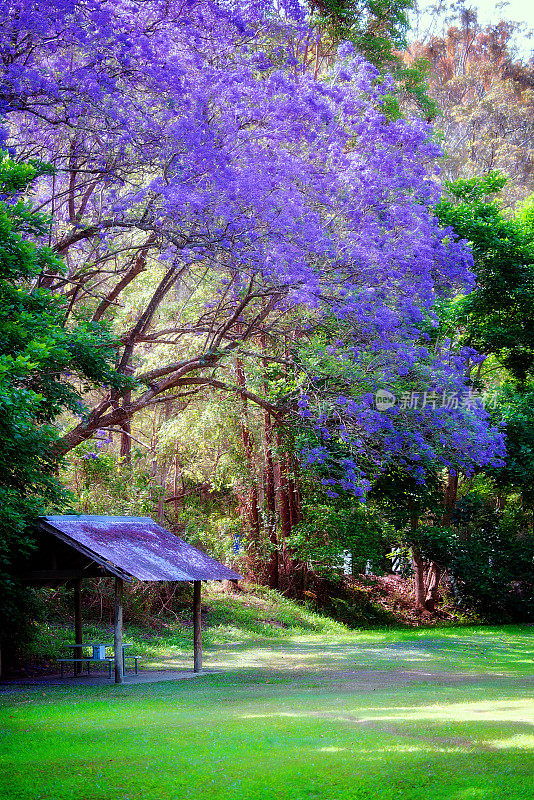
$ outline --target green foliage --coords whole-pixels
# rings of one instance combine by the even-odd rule
[[[443,500],[441,480],[441,475],[429,469],[424,483],[402,469],[393,465],[376,480],[369,495],[371,501],[376,502],[380,509],[383,516],[389,523],[395,531],[400,531],[410,530],[411,537],[422,517],[434,519],[443,512]]]
[[[494,196],[505,186],[506,178],[496,173],[491,173],[486,177],[459,181],[447,185],[448,196],[439,204],[436,210],[441,222],[452,226],[457,234],[471,243],[475,261],[476,289],[467,296],[454,301],[454,323],[463,330],[462,343],[475,348],[485,355],[494,354],[503,366],[519,381],[524,381],[534,367],[534,319],[531,311],[534,306],[534,231],[530,208],[526,207],[522,216],[514,219],[507,219]]]
[[[298,635],[343,635],[348,631],[341,622],[312,610],[263,586],[245,585],[238,594],[224,594],[219,583],[206,582],[203,586],[203,645],[206,650],[237,642],[265,641],[286,640]],[[135,581],[126,585],[124,599],[125,639],[133,644],[136,651],[142,653],[146,664],[162,669],[169,658],[189,660],[193,645],[192,612],[192,586],[187,583],[152,585]],[[71,620],[72,595],[68,588],[60,587],[56,589],[39,589],[40,605],[47,608],[46,619],[36,627],[34,638],[26,644],[25,657],[35,662],[53,662],[65,652],[67,645],[73,643],[73,630]],[[108,641],[113,617],[113,584],[107,579],[84,582],[83,592],[84,612],[84,640],[89,641]]]
[[[534,533],[531,526],[531,514],[526,514],[517,502],[510,501],[503,511],[496,511],[480,501],[476,496],[467,496],[460,501],[455,512],[456,529],[452,534],[447,545],[448,555],[445,564],[454,580],[457,599],[479,612],[485,619],[504,621],[534,621]]]
[[[354,574],[364,573],[368,560],[373,564],[375,571],[380,571],[380,566],[389,546],[391,530],[372,509],[363,504],[353,501],[342,501],[326,503],[318,497],[311,497],[311,502],[303,507],[305,521],[295,526],[287,543],[299,559],[308,564],[316,574],[331,578],[339,577],[342,571],[344,551],[350,551],[352,558],[352,570]]]
[[[17,565],[29,552],[34,542],[30,521],[49,507],[58,508],[65,500],[64,492],[56,477],[57,459],[54,448],[58,436],[51,423],[62,409],[80,412],[79,394],[68,373],[77,379],[96,384],[120,385],[111,362],[112,352],[110,336],[105,328],[80,319],[67,329],[64,324],[65,305],[48,291],[38,287],[38,277],[47,272],[57,273],[62,267],[58,257],[49,247],[29,241],[28,236],[39,241],[48,231],[48,219],[33,211],[22,195],[40,175],[50,173],[51,167],[32,162],[19,164],[13,162],[5,153],[0,153],[0,377],[0,438],[2,442],[2,456],[0,460],[0,580],[2,599],[0,603],[0,628],[15,633],[17,620],[20,624],[25,616],[23,599],[24,593],[14,577]]]
[[[220,511],[213,509],[210,514],[203,508],[195,508],[192,504],[188,504],[187,508],[175,515],[174,525],[181,531],[180,535],[194,546],[199,548],[223,563],[230,564],[239,570],[241,558],[235,553],[233,548],[235,537],[239,537],[239,541],[243,535],[243,524],[240,518],[221,515]],[[245,541],[242,547],[246,547]]]
[[[99,447],[105,446],[110,438],[82,443],[70,453],[68,465],[62,475],[75,494],[72,501],[75,512],[89,514],[115,514],[145,516],[150,516],[154,514],[162,490],[151,479],[150,472],[140,451],[134,449],[130,464],[113,452],[100,451]]]
[[[494,478],[499,487],[499,493],[504,496],[512,492],[520,492],[525,508],[534,510],[534,385],[531,379],[519,386],[515,381],[507,379],[500,388],[495,416],[499,418],[506,434],[506,447],[507,453],[505,466],[497,470],[489,470],[489,474]]]
[[[438,107],[436,102],[432,99],[428,93],[428,86],[427,81],[429,70],[429,65],[427,61],[423,59],[415,59],[410,66],[399,66],[397,74],[397,81],[401,91],[405,96],[413,101],[423,117],[429,121],[433,120],[438,115]]]
[[[180,466],[180,471],[184,480],[194,483],[209,483],[214,489],[221,490],[235,483],[236,479],[245,477],[246,464],[240,431],[242,404],[234,402],[232,398],[215,393],[207,394],[203,403],[191,403],[178,414],[172,415],[161,427],[158,432],[158,454],[171,458],[177,458]],[[250,413],[247,420],[250,426],[255,420]]]
[[[408,14],[414,7],[414,0],[347,0],[320,0],[319,7],[324,9],[323,18],[335,41],[350,40],[362,55],[381,70],[393,75],[396,87],[385,97],[384,110],[388,118],[395,119],[407,113],[417,112],[429,122],[438,115],[438,105],[428,92],[429,62],[423,58],[416,58],[408,66],[398,54],[406,48],[406,35],[409,23]]]
[[[407,12],[413,7],[413,0],[315,0],[311,6],[316,8],[320,19],[336,41],[352,41],[357,49],[372,63],[380,67],[389,67],[398,61],[394,51],[405,46],[405,36],[408,26]]]
[[[496,482],[484,475],[479,476],[470,492],[459,499],[449,524],[444,524],[443,494],[440,490],[440,476],[429,476],[426,485],[419,485],[410,477],[397,473],[384,476],[374,487],[370,497],[378,501],[381,512],[396,527],[398,543],[417,547],[426,562],[435,561],[454,581],[455,600],[487,620],[510,621],[524,621],[532,619],[534,604],[534,534],[532,528],[532,511],[521,506],[518,495],[511,495],[500,471]],[[497,510],[496,484],[501,493],[500,503],[508,495],[504,509]],[[510,466],[505,469],[521,471],[512,448]],[[514,447],[528,447],[528,440],[518,435]]]
[[[441,220],[470,242],[473,250],[476,285],[472,294],[454,300],[443,310],[443,329],[455,330],[461,343],[475,348],[488,358],[480,375],[500,384],[494,417],[506,434],[507,458],[504,468],[487,470],[486,484],[494,478],[493,497],[477,494],[461,499],[456,510],[456,529],[452,530],[448,541],[437,542],[438,558],[455,578],[458,598],[490,619],[525,619],[533,600],[532,580],[534,548],[528,509],[534,508],[534,393],[532,382],[534,365],[534,217],[529,202],[513,217],[506,216],[496,198],[507,182],[504,176],[494,172],[484,177],[457,181],[447,185],[448,195],[437,208]],[[521,492],[524,510],[514,508],[513,492]]]
[[[398,53],[406,47],[406,33],[409,25],[408,14],[414,5],[413,0],[313,0],[310,4],[316,15],[316,22],[327,34],[334,46],[345,41],[351,41],[358,52],[382,71],[394,75],[396,87],[385,99],[384,110],[388,118],[398,118],[408,108],[410,112],[414,109],[429,121],[437,115],[437,105],[429,95],[427,86],[428,62],[424,59],[417,59],[409,66],[404,65]]]
[[[416,59],[410,66],[406,66],[399,60],[392,69],[395,80],[395,88],[385,96],[383,109],[388,119],[397,119],[408,114],[417,113],[429,122],[435,119],[438,113],[437,103],[429,96],[427,80],[428,74],[428,62],[423,59]]]

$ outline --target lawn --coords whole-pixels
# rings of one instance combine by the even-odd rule
[[[534,653],[534,628],[528,627],[456,628],[408,631],[305,631],[288,627],[270,638],[242,639],[234,629],[234,641],[213,642],[207,652],[207,666],[225,670],[193,680],[126,686],[63,686],[21,690],[1,696],[3,800],[80,800],[174,800],[178,798],[308,800],[366,799],[381,800],[525,800],[534,798],[534,712],[532,668]]]

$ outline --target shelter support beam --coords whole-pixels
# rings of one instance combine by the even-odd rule
[[[115,583],[114,606],[114,656],[115,678],[115,684],[122,684],[124,681],[123,668],[123,589],[124,583],[121,578],[115,577]]]
[[[73,597],[74,605],[75,644],[80,646],[74,650],[74,658],[81,659],[83,655],[82,642],[83,642],[82,633],[82,620],[81,597],[81,579],[76,579],[74,582],[74,593]],[[82,662],[75,662],[74,667],[75,674],[81,674],[82,670]]]
[[[193,617],[194,639],[194,672],[202,672],[202,636],[201,613],[201,581],[199,580],[193,582]]]

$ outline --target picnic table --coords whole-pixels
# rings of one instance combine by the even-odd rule
[[[60,665],[61,677],[63,677],[64,663],[73,663],[73,670],[79,662],[83,670],[83,663],[86,663],[88,675],[90,672],[91,663],[100,662],[105,662],[108,666],[109,677],[111,677],[111,669],[115,657],[106,655],[106,649],[115,647],[113,643],[105,642],[85,642],[66,646],[72,651],[72,658],[64,658],[58,659]],[[126,649],[133,646],[132,643],[123,643],[122,650],[123,674],[126,672],[126,658],[134,659],[134,669],[136,675],[138,672],[138,666],[139,656],[126,654]],[[84,655],[83,649],[91,648],[92,652],[91,655]]]

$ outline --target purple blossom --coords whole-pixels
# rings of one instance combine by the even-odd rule
[[[351,42],[341,44],[331,74],[321,81],[308,74],[296,56],[309,37],[304,8],[297,0],[281,2],[282,19],[274,19],[268,0],[227,7],[202,0],[179,7],[156,1],[110,4],[98,1],[51,0],[38,6],[31,0],[1,1],[3,28],[0,40],[2,78],[0,100],[12,143],[58,165],[57,176],[39,184],[39,204],[50,207],[54,198],[69,195],[70,165],[80,162],[99,184],[74,226],[66,206],[56,210],[59,226],[97,231],[94,240],[75,240],[70,251],[73,264],[94,256],[93,248],[114,250],[146,236],[146,219],[157,238],[154,249],[165,262],[212,268],[207,284],[217,288],[201,300],[208,330],[225,295],[233,313],[251,280],[257,289],[279,293],[273,308],[280,313],[298,304],[319,319],[333,319],[339,330],[326,345],[324,355],[347,376],[347,386],[336,386],[327,408],[314,394],[329,379],[314,362],[310,391],[299,399],[298,414],[321,443],[303,455],[307,467],[344,470],[343,487],[358,496],[366,487],[359,474],[357,457],[332,465],[325,443],[335,439],[380,468],[393,459],[403,459],[422,481],[426,463],[453,464],[467,472],[503,460],[503,436],[492,427],[483,409],[460,409],[457,414],[378,412],[373,406],[374,390],[380,385],[402,386],[415,371],[426,378],[426,384],[459,391],[467,362],[476,363],[479,356],[470,349],[440,353],[436,358],[423,345],[422,328],[436,323],[435,300],[473,286],[471,251],[449,229],[441,227],[431,208],[440,198],[437,161],[441,153],[428,123],[413,119],[389,120],[382,109],[391,81],[378,82],[378,70],[357,55]],[[223,274],[230,267],[239,271],[229,284]],[[265,50],[264,41],[276,42],[276,51]]]
[[[351,58],[355,56],[355,51],[354,44],[349,41],[345,41],[338,46],[337,53],[339,59]]]

